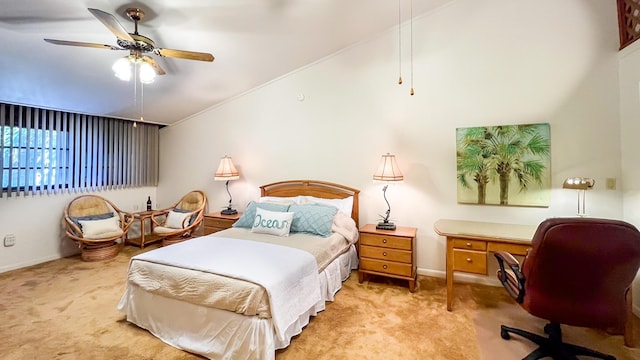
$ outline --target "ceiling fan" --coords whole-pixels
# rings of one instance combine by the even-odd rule
[[[165,72],[154,59],[144,54],[151,53],[163,57],[168,57],[211,62],[215,59],[212,54],[200,52],[159,48],[155,47],[154,41],[149,38],[138,33],[138,22],[144,18],[144,12],[138,8],[127,8],[124,13],[135,25],[135,29],[133,33],[128,33],[113,15],[98,9],[88,8],[88,10],[110,30],[117,38],[117,46],[102,44],[52,39],[43,39],[47,42],[58,45],[89,47],[113,50],[130,50],[129,60],[133,62],[143,62],[149,64],[158,75],[164,75]]]

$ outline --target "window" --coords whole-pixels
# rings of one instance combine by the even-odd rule
[[[64,133],[53,130],[38,129],[3,126],[0,130],[2,134],[3,147],[2,156],[2,188],[7,190],[10,186],[29,189],[38,188],[44,185],[52,186],[57,183],[56,174],[60,174],[65,169],[58,169],[58,160],[59,154],[64,154],[68,148],[58,147],[58,142],[64,142]]]
[[[0,182],[2,189],[0,196],[18,194],[50,193],[62,191],[95,190],[141,186],[157,186],[158,168],[158,149],[159,125],[138,122],[136,127],[132,121],[56,111],[0,103]]]

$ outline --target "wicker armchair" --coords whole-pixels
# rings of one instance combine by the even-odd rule
[[[77,244],[81,250],[81,258],[86,261],[99,261],[111,259],[116,257],[123,245],[127,233],[133,221],[133,214],[121,210],[108,200],[96,195],[82,195],[71,201],[64,210],[64,220],[66,236]]]
[[[204,192],[196,190],[188,193],[179,201],[171,207],[154,212],[151,218],[153,225],[153,234],[161,238],[161,246],[165,246],[191,238],[194,232],[203,221],[205,209],[207,204],[207,198]]]

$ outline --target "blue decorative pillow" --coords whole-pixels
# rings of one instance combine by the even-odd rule
[[[80,222],[81,221],[102,220],[110,218],[114,216],[114,212],[110,212],[102,214],[73,217],[71,215],[70,219],[79,227],[82,228]]]
[[[293,212],[287,212],[269,211],[258,207],[256,210],[256,214],[252,228],[251,227],[251,232],[281,236],[288,236],[291,228],[293,216]]]
[[[330,236],[334,217],[338,210],[336,207],[316,204],[305,204],[303,205],[291,205],[288,211],[294,212],[293,223],[291,227],[291,232],[301,232],[315,234],[325,237]]]
[[[235,227],[252,229],[254,223],[254,219],[256,215],[256,208],[258,208],[270,211],[280,212],[284,212],[288,211],[289,205],[282,204],[268,203],[258,203],[251,201],[242,215],[232,226]]]

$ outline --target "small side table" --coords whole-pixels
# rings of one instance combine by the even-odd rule
[[[410,292],[414,292],[416,287],[416,279],[417,275],[415,257],[415,245],[417,229],[412,227],[403,227],[399,226],[394,230],[377,230],[375,224],[368,224],[360,229],[359,250],[360,263],[358,272],[360,284],[364,281],[365,274],[372,274],[401,279],[408,280]]]
[[[152,211],[142,211],[133,213],[135,220],[139,221],[140,225],[140,237],[136,238],[128,238],[127,236],[126,242],[140,247],[141,249],[145,246],[158,241],[160,238],[154,235],[153,234],[153,222],[151,218],[155,211],[151,210]],[[145,235],[145,223],[148,219],[150,226],[150,233]]]
[[[234,222],[235,222],[241,217],[242,213],[238,212],[237,214],[231,215],[224,215],[219,212],[215,213],[204,214],[204,228],[203,232],[205,236],[206,235],[230,228]]]

